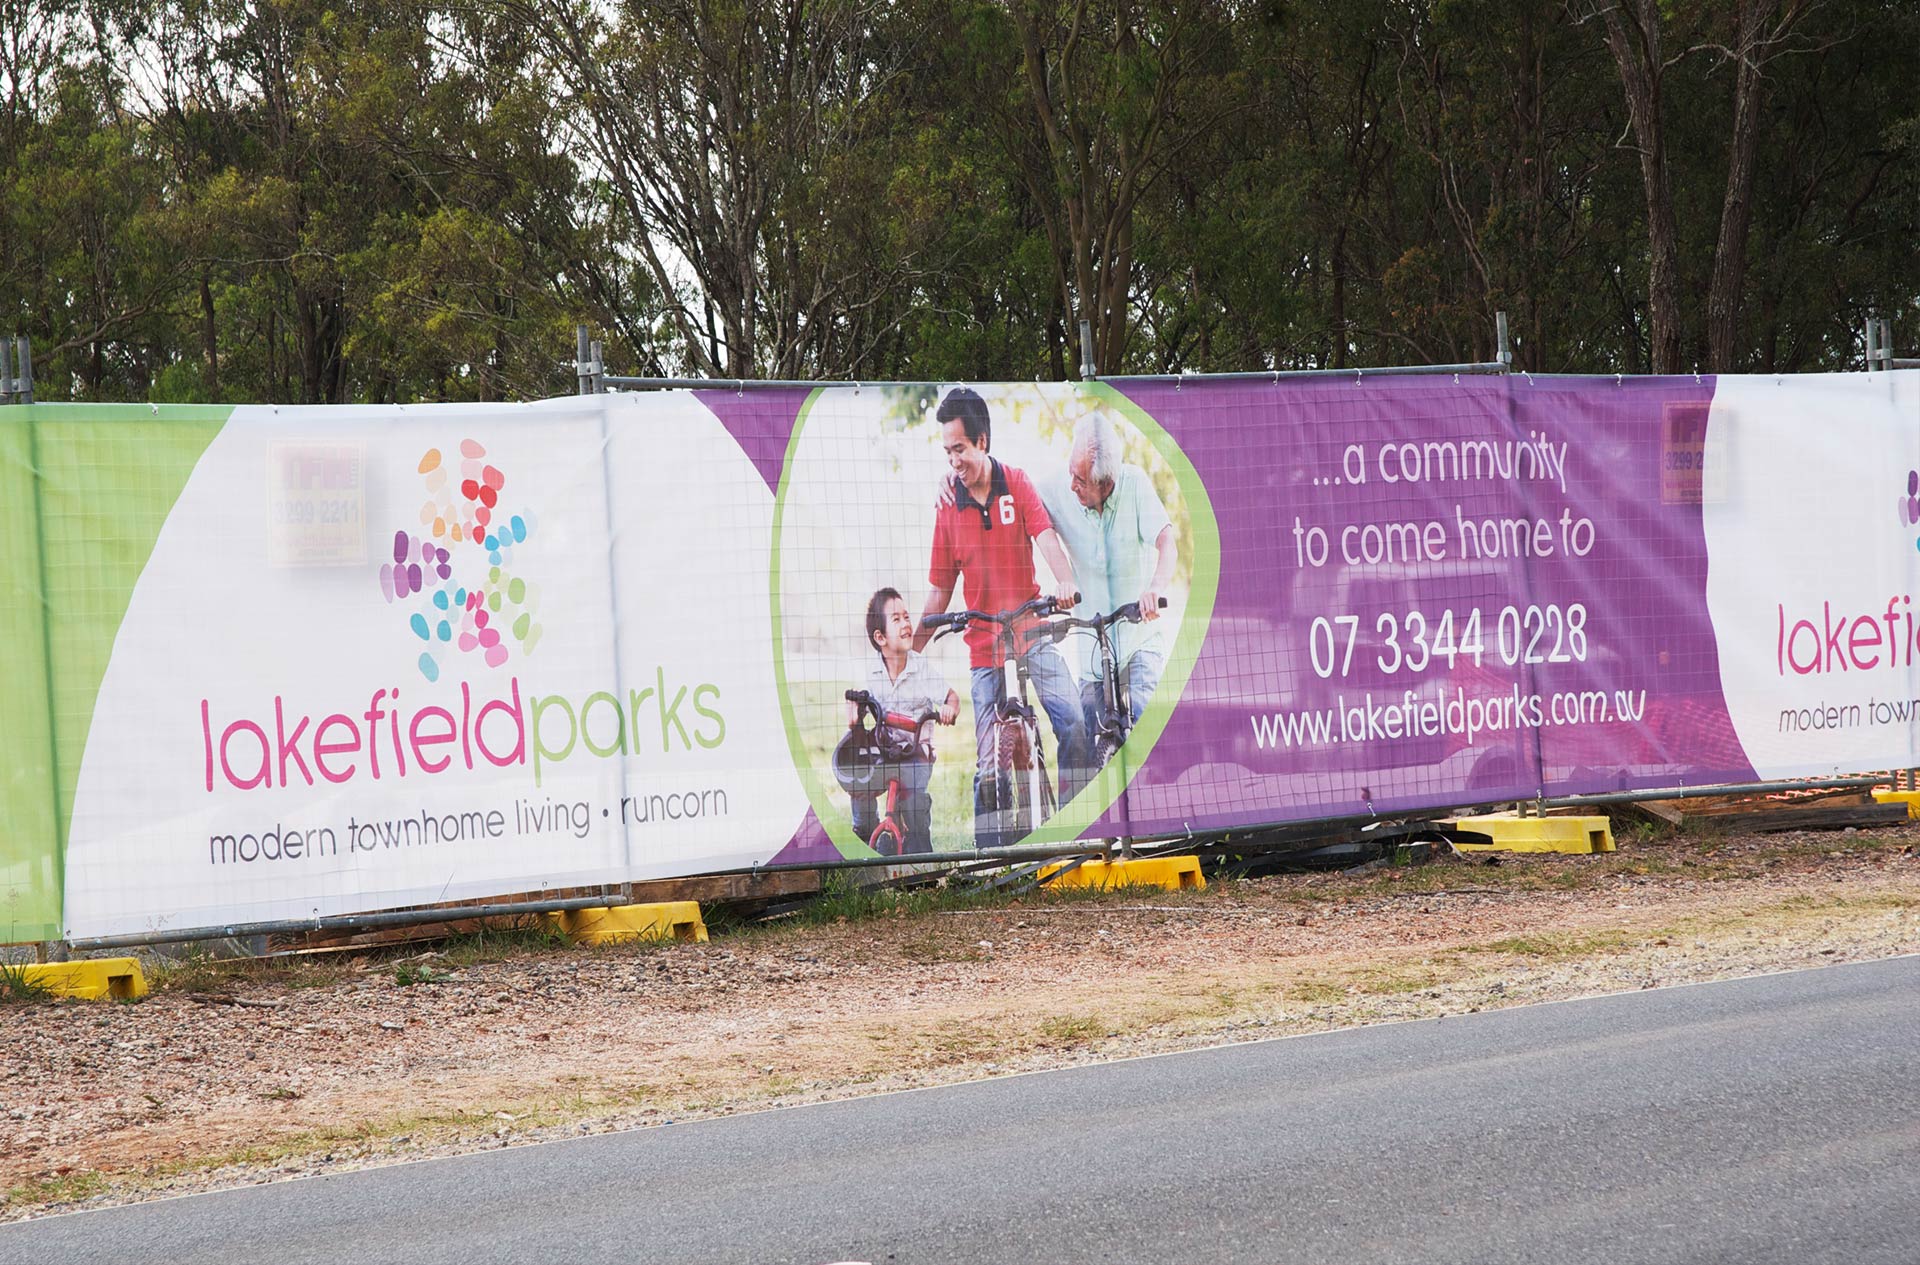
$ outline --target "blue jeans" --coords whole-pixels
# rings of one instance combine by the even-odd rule
[[[924,853],[932,850],[930,838],[930,798],[928,790],[933,765],[930,761],[915,760],[881,765],[881,785],[897,779],[902,787],[896,820],[903,830],[903,851],[910,853]],[[864,842],[869,842],[884,810],[886,791],[862,792],[851,795],[851,824],[856,835]]]
[[[1143,649],[1135,653],[1125,666],[1130,714],[1129,726],[1136,725],[1158,684],[1164,669],[1164,657],[1157,651]],[[1093,678],[1081,684],[1081,694],[1089,743],[1097,730],[1098,718],[1103,708],[1104,682],[1102,678]]]
[[[1066,804],[1090,779],[1087,732],[1075,682],[1064,660],[1052,645],[1036,646],[1027,656],[1028,674],[1033,690],[1054,729],[1059,804]],[[1004,672],[1001,668],[973,668],[971,678],[977,750],[983,746],[995,705],[1002,697]],[[1004,846],[1018,840],[1001,840],[993,824],[983,820],[980,771],[977,766],[974,779],[976,847]]]

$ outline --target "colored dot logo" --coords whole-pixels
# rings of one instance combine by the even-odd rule
[[[469,437],[460,443],[457,482],[439,448],[429,449],[416,466],[427,492],[420,508],[418,532],[404,528],[394,532],[390,559],[380,565],[379,580],[384,600],[407,611],[406,627],[422,646],[417,663],[426,680],[436,681],[449,654],[477,654],[489,668],[507,664],[515,645],[523,657],[532,653],[543,631],[537,617],[537,589],[514,572],[513,551],[535,531],[531,513],[506,511],[501,504],[507,476],[487,460],[485,447]]]

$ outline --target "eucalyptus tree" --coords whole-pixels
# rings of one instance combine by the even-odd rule
[[[662,314],[689,369],[715,376],[796,376],[851,367],[866,358],[889,324],[869,319],[912,279],[912,255],[875,230],[868,213],[885,188],[886,142],[903,59],[912,35],[892,4],[866,0],[499,0],[544,50],[574,133],[630,234],[625,244],[663,298]]]
[[[1244,104],[1234,81],[1234,7],[1225,0],[1012,0],[969,6],[972,89],[994,116],[1008,157],[1040,213],[1054,258],[1063,312],[1091,325],[1093,361],[1108,369],[1126,363],[1136,282],[1136,214],[1156,185]]]
[[[1735,369],[1741,298],[1745,284],[1748,241],[1770,65],[1780,58],[1811,51],[1848,33],[1823,29],[1821,0],[1736,0],[1730,5],[1711,3],[1674,4],[1667,0],[1569,0],[1576,21],[1598,24],[1618,70],[1644,190],[1648,267],[1647,338],[1650,368],[1657,373],[1679,372],[1704,348],[1707,367],[1719,372]],[[1716,131],[1725,138],[1717,232],[1712,233],[1704,321],[1686,311],[1681,228],[1676,208],[1671,80],[1697,69],[1731,81],[1704,104],[1718,116]]]

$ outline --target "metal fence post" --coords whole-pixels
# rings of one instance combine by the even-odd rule
[[[1865,370],[1870,373],[1875,370],[1878,357],[1877,340],[1877,321],[1870,316],[1865,320],[1864,333],[1864,344]]]
[[[600,340],[593,340],[590,345],[590,393],[597,394],[606,393],[604,362],[604,346]]]
[[[1891,371],[1894,367],[1894,360],[1891,321],[1886,318],[1879,318],[1879,342],[1882,365],[1883,370]]]
[[[1510,368],[1513,362],[1513,357],[1510,344],[1508,313],[1499,310],[1495,315],[1497,350],[1495,360]]]
[[[592,394],[592,382],[588,362],[590,354],[589,329],[585,324],[576,325],[576,352],[575,365],[578,384],[578,394]]]
[[[32,404],[34,400],[31,347],[28,335],[18,335],[15,340],[17,363],[17,372],[16,403]]]
[[[13,369],[13,347],[11,338],[0,338],[0,404],[12,403],[14,390]]]
[[[1083,381],[1092,381],[1097,379],[1099,375],[1098,367],[1092,344],[1092,333],[1090,320],[1082,319],[1079,323],[1080,339],[1082,347],[1080,374]]]

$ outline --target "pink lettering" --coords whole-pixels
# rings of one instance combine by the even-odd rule
[[[465,766],[470,772],[474,767],[471,745],[471,698],[469,684],[463,680],[461,685],[462,713],[460,723],[460,733]]]
[[[494,699],[483,705],[474,719],[473,738],[488,761],[498,768],[525,762],[525,727],[517,678],[511,679],[511,704],[504,700]],[[485,737],[485,727],[488,717],[496,712],[510,718],[515,730],[515,741],[512,749],[497,755],[489,746]]]
[[[397,706],[400,691],[396,686],[392,691],[392,701],[397,705],[389,715],[390,729],[399,776],[405,777],[407,772],[404,752],[399,735],[399,710]]]
[[[424,749],[452,742],[456,735],[456,725],[451,713],[437,706],[430,706],[413,715],[409,728],[409,737],[416,765],[426,773],[437,774],[449,766],[453,758],[451,754],[438,757],[437,762],[426,753]],[[423,733],[423,722],[434,719],[443,728],[437,733]]]
[[[1860,616],[1853,621],[1848,638],[1848,651],[1854,665],[1862,669],[1870,669],[1879,665],[1878,653],[1863,655],[1862,651],[1876,652],[1881,644],[1880,626],[1872,616]]]
[[[1809,621],[1801,620],[1794,624],[1788,636],[1786,650],[1788,663],[1797,674],[1804,675],[1820,672],[1820,633]],[[1801,644],[1801,635],[1803,631],[1813,638],[1813,654],[1804,664],[1796,652],[1796,647]]]
[[[323,778],[334,784],[344,783],[354,775],[355,767],[350,763],[338,773],[328,766],[328,757],[356,752],[360,746],[360,734],[352,719],[344,714],[334,713],[322,720],[317,727],[314,736],[314,763]],[[352,738],[334,743],[327,740],[328,731],[336,726],[345,728]]]
[[[223,732],[220,742],[220,760],[222,769],[230,783],[239,789],[245,790],[264,785],[271,786],[271,747],[263,730],[252,721],[238,720],[229,725]],[[260,757],[258,770],[245,780],[237,776],[229,759],[229,744],[236,732],[247,732],[259,743]]]
[[[381,777],[378,763],[377,746],[378,721],[385,715],[380,706],[380,700],[388,692],[384,688],[375,692],[363,717],[368,726],[367,750],[370,774],[373,779],[377,780]]]
[[[301,775],[309,786],[315,784],[311,772],[298,746],[310,718],[303,715],[291,734],[287,733],[284,723],[282,699],[276,695],[274,702],[280,784],[284,787],[289,785],[288,764],[290,758],[298,767]]]

